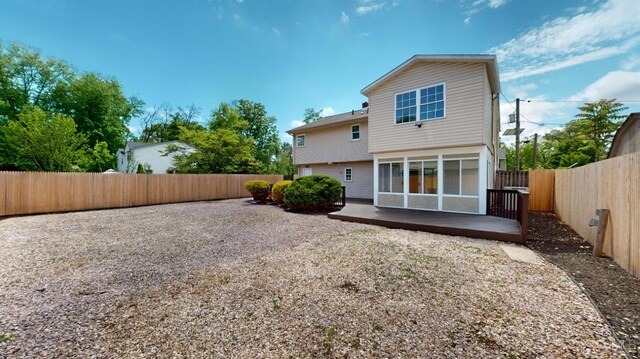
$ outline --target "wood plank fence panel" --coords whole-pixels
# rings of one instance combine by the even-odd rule
[[[246,197],[251,196],[244,187],[244,183],[249,180],[260,179],[274,183],[283,179],[282,175],[192,174],[176,175],[78,173],[10,172],[0,172],[0,216],[61,212],[96,209],[128,207],[146,205]]]
[[[550,212],[554,210],[554,202],[555,170],[542,169],[544,170],[535,170],[529,171],[528,179],[529,183],[529,191],[530,195],[529,200],[529,211]]]
[[[638,187],[640,187],[640,153],[635,153],[602,161],[574,169],[557,170],[555,174],[555,212],[580,235],[594,245],[597,233],[597,227],[588,227],[589,219],[596,217],[595,210],[599,208],[606,208],[610,210],[610,217],[605,236],[604,249],[605,254],[612,257],[617,263],[637,277],[640,277],[640,195]]]

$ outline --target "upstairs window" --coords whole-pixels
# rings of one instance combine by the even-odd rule
[[[305,135],[297,135],[297,147],[304,147],[305,145]]]
[[[398,94],[396,96],[396,122],[397,124],[401,123],[412,122],[416,121],[416,92],[414,91]]]
[[[441,118],[445,118],[445,83],[436,85],[398,94],[396,94],[395,109],[395,123],[398,124],[410,122],[414,122],[417,120],[428,120]]]
[[[444,84],[438,85],[426,88],[420,90],[420,120],[427,120],[439,118],[444,118]]]
[[[360,125],[352,125],[351,129],[352,139],[354,141],[359,140],[360,138]]]
[[[350,167],[346,168],[345,169],[344,174],[344,178],[345,182],[352,182],[352,168]]]

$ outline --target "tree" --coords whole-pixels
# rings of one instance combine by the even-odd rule
[[[162,142],[178,140],[180,133],[180,127],[194,130],[205,128],[197,121],[200,111],[195,105],[191,105],[184,108],[178,107],[177,111],[173,111],[173,108],[167,104],[162,105],[153,107],[151,111],[145,113],[140,120],[142,127],[141,135],[137,140],[144,142],[158,143]]]
[[[88,73],[75,78],[69,83],[60,83],[54,92],[53,105],[55,111],[73,118],[78,127],[78,131],[85,135],[90,146],[102,141],[106,142],[110,153],[115,153],[120,148],[124,147],[126,134],[130,132],[127,126],[130,119],[140,113],[143,102],[136,98],[126,98],[122,92],[119,82],[114,79],[106,79],[92,73]]]
[[[76,125],[72,119],[63,115],[51,115],[34,106],[23,107],[16,118],[8,121],[2,131],[4,136],[7,153],[12,154],[8,161],[16,169],[38,171],[80,171],[78,163],[82,161],[84,153],[82,149],[85,141],[84,137],[76,132]]]
[[[82,163],[81,164],[81,168],[88,172],[103,172],[111,168],[114,161],[114,155],[109,152],[107,142],[101,141],[96,143],[93,148],[89,150]]]
[[[276,125],[276,118],[272,116],[267,116],[267,112],[263,104],[241,99],[234,103],[234,108],[237,110],[239,118],[247,123],[247,128],[239,132],[246,138],[253,138],[255,151],[254,154],[255,158],[261,166],[258,172],[265,173],[275,173],[277,170],[275,161],[277,152],[279,151],[280,141]]]
[[[282,142],[280,146],[279,150],[276,156],[276,169],[275,173],[282,174],[288,174],[290,175],[296,172],[296,167],[293,163],[293,154],[292,145],[286,142]]]
[[[625,117],[619,113],[627,109],[623,104],[616,102],[616,99],[607,100],[602,98],[600,101],[592,103],[586,103],[578,108],[581,112],[576,115],[577,119],[567,124],[567,127],[572,126],[581,138],[583,142],[591,144],[594,148],[594,154],[593,161],[596,162],[606,155],[606,150],[621,123],[619,120]]]
[[[321,111],[317,111],[312,108],[306,108],[304,114],[304,118],[303,122],[306,124],[316,121],[322,118],[321,113]]]

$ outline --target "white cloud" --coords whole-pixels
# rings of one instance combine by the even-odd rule
[[[384,7],[385,3],[384,2],[380,3],[374,3],[366,2],[366,3],[358,7],[357,6],[356,12],[360,15],[364,15],[371,12],[374,12]]]
[[[615,98],[620,101],[629,100],[636,100],[640,99],[640,72],[618,71],[612,71],[588,86],[581,92],[569,98],[569,100],[578,101],[596,101],[604,98],[608,99]]]
[[[236,0],[238,4],[240,4],[244,2],[244,0]]]
[[[320,111],[320,115],[323,117],[331,116],[335,114],[335,110],[331,107],[325,107]]]
[[[365,32],[361,33],[360,32],[359,37],[368,37],[369,35],[369,33]]]
[[[505,91],[506,92],[516,97],[517,98],[527,98],[531,91],[537,90],[538,86],[538,85],[534,83],[525,83],[527,84],[513,85],[512,85],[506,88]]]
[[[346,24],[347,23],[349,22],[349,16],[343,11],[341,11],[341,22]]]
[[[467,24],[467,25],[471,23],[471,17],[469,17],[471,16],[467,17],[464,19],[464,23]]]
[[[234,14],[233,17],[234,22],[237,27],[243,27],[245,26],[245,22],[243,18],[238,14]]]
[[[640,11],[640,1],[634,0],[609,0],[593,11],[575,14],[570,17],[559,17],[549,21],[503,44],[488,50],[492,53],[496,53],[505,71],[503,77],[504,81],[548,72],[625,53],[638,44],[640,32],[640,22],[637,15]]]
[[[281,36],[281,31],[277,28],[276,27],[272,27],[272,30],[274,34],[279,36],[280,34]]]
[[[507,3],[507,0],[489,0],[488,6],[495,9]]]
[[[291,125],[293,128],[301,126],[305,124],[303,121],[297,120],[295,120],[291,122]]]
[[[628,71],[634,70],[640,66],[640,56],[634,53],[622,62],[621,67],[623,70]]]

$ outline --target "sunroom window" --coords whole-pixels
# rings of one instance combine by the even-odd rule
[[[420,194],[437,194],[437,161],[433,160],[428,161],[415,161],[409,162],[409,169],[410,173],[409,184],[409,193]]]
[[[378,171],[378,192],[397,193],[403,193],[403,162],[394,162],[392,163],[383,163],[379,164]]]
[[[444,170],[444,189],[443,193],[446,195],[478,196],[479,176],[479,164],[477,159],[455,159],[453,160],[445,160],[443,164]]]

